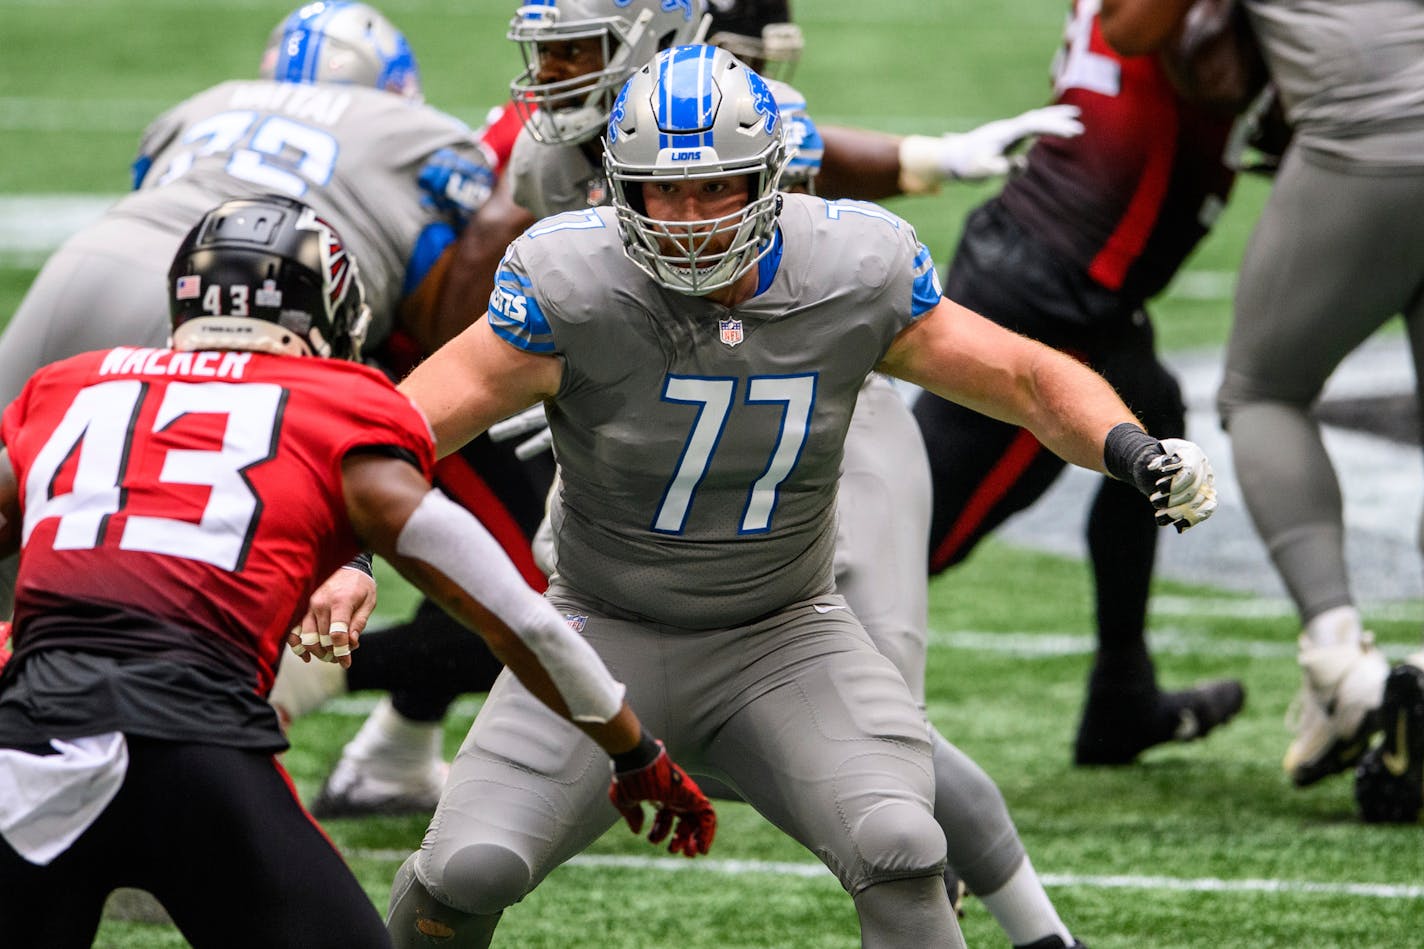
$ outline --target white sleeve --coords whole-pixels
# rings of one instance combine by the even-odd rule
[[[431,490],[405,523],[397,540],[397,554],[422,561],[442,572],[508,626],[539,659],[567,705],[574,721],[608,722],[621,708],[626,688],[615,679],[588,642],[572,631],[553,605],[529,587],[497,542],[468,511],[452,502],[437,490]]]

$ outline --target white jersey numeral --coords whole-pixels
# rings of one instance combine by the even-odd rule
[[[1059,94],[1069,89],[1076,88],[1109,96],[1117,96],[1121,88],[1121,65],[1110,57],[1091,51],[1090,44],[1094,20],[1100,9],[1100,0],[1079,0],[1066,22],[1064,44],[1057,54],[1053,65],[1054,91]]]
[[[664,401],[700,405],[673,475],[666,488],[651,529],[663,533],[682,533],[696,490],[704,478],[730,415],[736,388],[736,379],[668,376],[662,397]],[[817,378],[813,375],[750,377],[746,404],[781,404],[779,432],[766,468],[751,486],[738,533],[761,533],[767,531],[777,502],[779,488],[796,466],[808,434]]]
[[[239,570],[249,548],[262,505],[246,479],[245,469],[274,457],[285,391],[276,384],[189,383],[170,382],[153,423],[156,434],[190,413],[227,415],[221,450],[167,450],[158,476],[164,483],[202,486],[211,489],[201,517],[196,523],[183,519],[133,515],[127,519],[118,547],[202,561],[229,571]],[[27,479],[23,541],[27,543],[36,525],[49,518],[59,517],[54,549],[87,549],[99,546],[107,519],[122,509],[124,502],[123,480],[135,442],[134,426],[148,387],[138,380],[114,380],[82,389],[32,464]],[[62,466],[76,455],[74,480],[68,492],[56,494],[53,487]]]
[[[256,124],[258,113],[244,110],[219,113],[194,124],[183,134],[182,143],[194,147],[176,154],[157,181],[159,185],[169,184],[188,171],[198,157],[220,153],[231,153],[225,171],[234,177],[300,198],[311,185],[326,186],[332,179],[340,145],[331,133],[278,116],[270,116]]]

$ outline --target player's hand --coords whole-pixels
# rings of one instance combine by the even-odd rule
[[[693,780],[671,759],[659,740],[659,754],[650,764],[636,770],[615,773],[609,791],[610,801],[624,817],[633,833],[641,833],[644,819],[642,801],[652,803],[656,809],[647,840],[656,845],[672,834],[669,851],[683,854],[689,858],[708,852],[715,834],[717,819],[711,803]]]
[[[1148,469],[1156,475],[1156,484],[1150,499],[1156,509],[1156,519],[1159,526],[1173,525],[1179,533],[1212,516],[1218,505],[1214,482],[1214,474],[1210,463],[1199,446],[1189,440],[1171,438],[1160,440],[1165,454],[1154,457],[1148,464]]]
[[[377,585],[373,578],[359,570],[341,567],[312,594],[306,612],[299,624],[290,631],[287,637],[288,646],[307,663],[313,657],[349,668],[351,664],[351,654],[359,645],[359,639],[377,602]]]
[[[824,154],[824,140],[813,121],[803,113],[793,113],[786,118],[786,136],[789,155],[782,178],[782,190],[809,190],[813,179],[820,171]]]
[[[937,138],[909,135],[900,143],[901,188],[908,193],[921,193],[934,190],[940,181],[947,179],[978,180],[1005,175],[1023,165],[1021,157],[1008,154],[1019,144],[1032,137],[1045,135],[1075,137],[1084,131],[1077,106],[1058,104],[1031,110],[1010,118],[990,122],[964,133],[948,133]]]
[[[448,147],[434,153],[419,173],[418,184],[425,193],[421,201],[424,205],[452,215],[457,226],[463,228],[488,199],[495,185],[495,175],[487,166],[467,158]]]

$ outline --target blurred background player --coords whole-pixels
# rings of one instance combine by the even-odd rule
[[[225,198],[275,191],[302,198],[343,229],[364,265],[372,315],[369,350],[383,367],[398,376],[469,322],[468,297],[487,294],[493,271],[485,275],[451,263],[466,242],[487,238],[502,247],[519,232],[482,233],[494,225],[475,218],[513,141],[502,134],[519,123],[511,111],[477,136],[461,122],[422,103],[418,64],[403,34],[366,3],[328,2],[303,5],[273,29],[261,62],[262,79],[225,82],[191,97],[157,118],[146,131],[134,169],[135,191],[69,240],[46,262],[0,340],[0,399],[7,403],[39,366],[78,352],[120,344],[161,346],[168,333],[164,313],[164,263],[200,214]],[[541,518],[552,466],[540,459],[526,465],[508,447],[481,438],[437,465],[437,484],[480,517],[530,584],[542,590],[544,577],[533,564],[528,541]],[[433,604],[425,601],[410,624],[425,635],[372,641],[352,675],[359,687],[397,687],[390,700],[415,715],[429,715],[425,690],[408,697],[401,682],[437,682],[440,675],[492,679],[499,667],[484,646]],[[428,802],[438,792],[444,766],[432,766],[428,730],[420,730],[426,746],[398,743],[401,781]],[[350,621],[358,634],[375,600],[374,584],[342,571],[351,596],[367,595]],[[103,309],[104,321],[87,315]]]
[[[1102,40],[1095,1],[1080,0],[1072,5],[1063,46],[1053,66],[1056,102],[1078,107],[1085,130],[1079,137],[1041,137],[1028,152],[1026,166],[998,195],[971,213],[947,273],[945,294],[998,323],[1077,357],[1105,376],[1150,431],[1177,438],[1185,433],[1185,410],[1177,381],[1157,357],[1146,302],[1164,288],[1224,206],[1234,180],[1224,154],[1234,117],[1187,102],[1175,92],[1155,56],[1121,56]],[[1219,680],[1176,692],[1160,690],[1145,639],[1147,607],[1157,541],[1153,508],[1132,486],[1104,477],[1087,517],[1087,537],[1095,587],[1098,643],[1073,752],[1078,765],[1127,764],[1153,744],[1199,738],[1238,713],[1245,691],[1236,680]],[[937,574],[961,562],[984,536],[1044,493],[1065,465],[1026,431],[925,393],[913,409],[929,453],[935,483],[929,571]]]
[[[786,147],[771,90],[732,55],[712,47],[679,45],[633,74],[610,113],[606,150],[614,207],[575,210],[541,221],[510,246],[488,316],[420,366],[402,385],[427,411],[443,447],[451,447],[522,406],[546,400],[562,473],[551,506],[558,568],[549,594],[621,670],[638,700],[646,693],[673,725],[676,748],[823,859],[854,898],[864,946],[960,945],[941,879],[944,834],[935,823],[929,735],[903,676],[873,645],[833,584],[840,458],[865,377],[878,366],[1040,428],[1070,458],[1132,478],[1181,527],[1205,518],[1214,506],[1208,466],[1194,445],[1162,445],[1144,433],[1104,381],[1069,358],[992,326],[940,296],[930,256],[906,223],[876,206],[778,192]],[[609,826],[577,737],[553,722],[530,732],[520,693],[504,678],[487,699],[457,759],[421,850],[407,861],[393,894],[390,924],[397,945],[417,945],[435,924],[458,946],[486,946],[503,911]],[[875,266],[884,280],[857,279]]]
[[[1349,585],[1340,485],[1311,409],[1328,378],[1344,357],[1395,315],[1402,314],[1417,378],[1424,367],[1424,66],[1424,6],[1409,0],[1363,0],[1346,4],[1245,0],[1244,7],[1295,134],[1241,263],[1219,403],[1247,508],[1300,616],[1299,662],[1304,680],[1288,721],[1294,732],[1282,764],[1295,785],[1307,786],[1358,762],[1384,719],[1387,739],[1360,768],[1356,791],[1367,818],[1415,820],[1418,812],[1420,765],[1408,758],[1424,732],[1424,652],[1392,672],[1363,625]],[[1118,1],[1103,6],[1116,17],[1110,39],[1125,50],[1150,51],[1166,43],[1184,14],[1183,0],[1154,4]],[[1397,812],[1392,788],[1413,804]]]
[[[203,217],[179,246],[168,276],[174,349],[123,347],[80,355],[39,370],[4,414],[0,471],[0,550],[23,550],[16,593],[14,653],[0,677],[0,909],[8,944],[62,948],[91,944],[106,896],[121,883],[153,892],[194,946],[388,946],[381,918],[330,842],[302,808],[275,755],[287,746],[266,697],[291,623],[301,615],[316,584],[360,550],[372,548],[489,642],[531,690],[615,757],[617,792],[631,810],[647,799],[659,801],[692,852],[705,852],[716,826],[711,807],[641,726],[623,699],[624,688],[545,600],[529,589],[476,520],[429,485],[435,450],[426,420],[379,372],[356,365],[369,313],[355,259],[329,224],[301,201],[275,195],[228,201]],[[330,658],[350,664],[349,633],[332,630]],[[213,913],[214,892],[244,911]]]

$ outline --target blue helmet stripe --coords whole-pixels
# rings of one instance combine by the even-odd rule
[[[658,127],[683,134],[660,135],[660,147],[689,148],[713,144],[710,131],[699,133],[711,125],[713,110],[713,83],[710,66],[716,49],[709,46],[683,46],[672,49],[659,63],[658,87],[663,91],[657,106]]]

